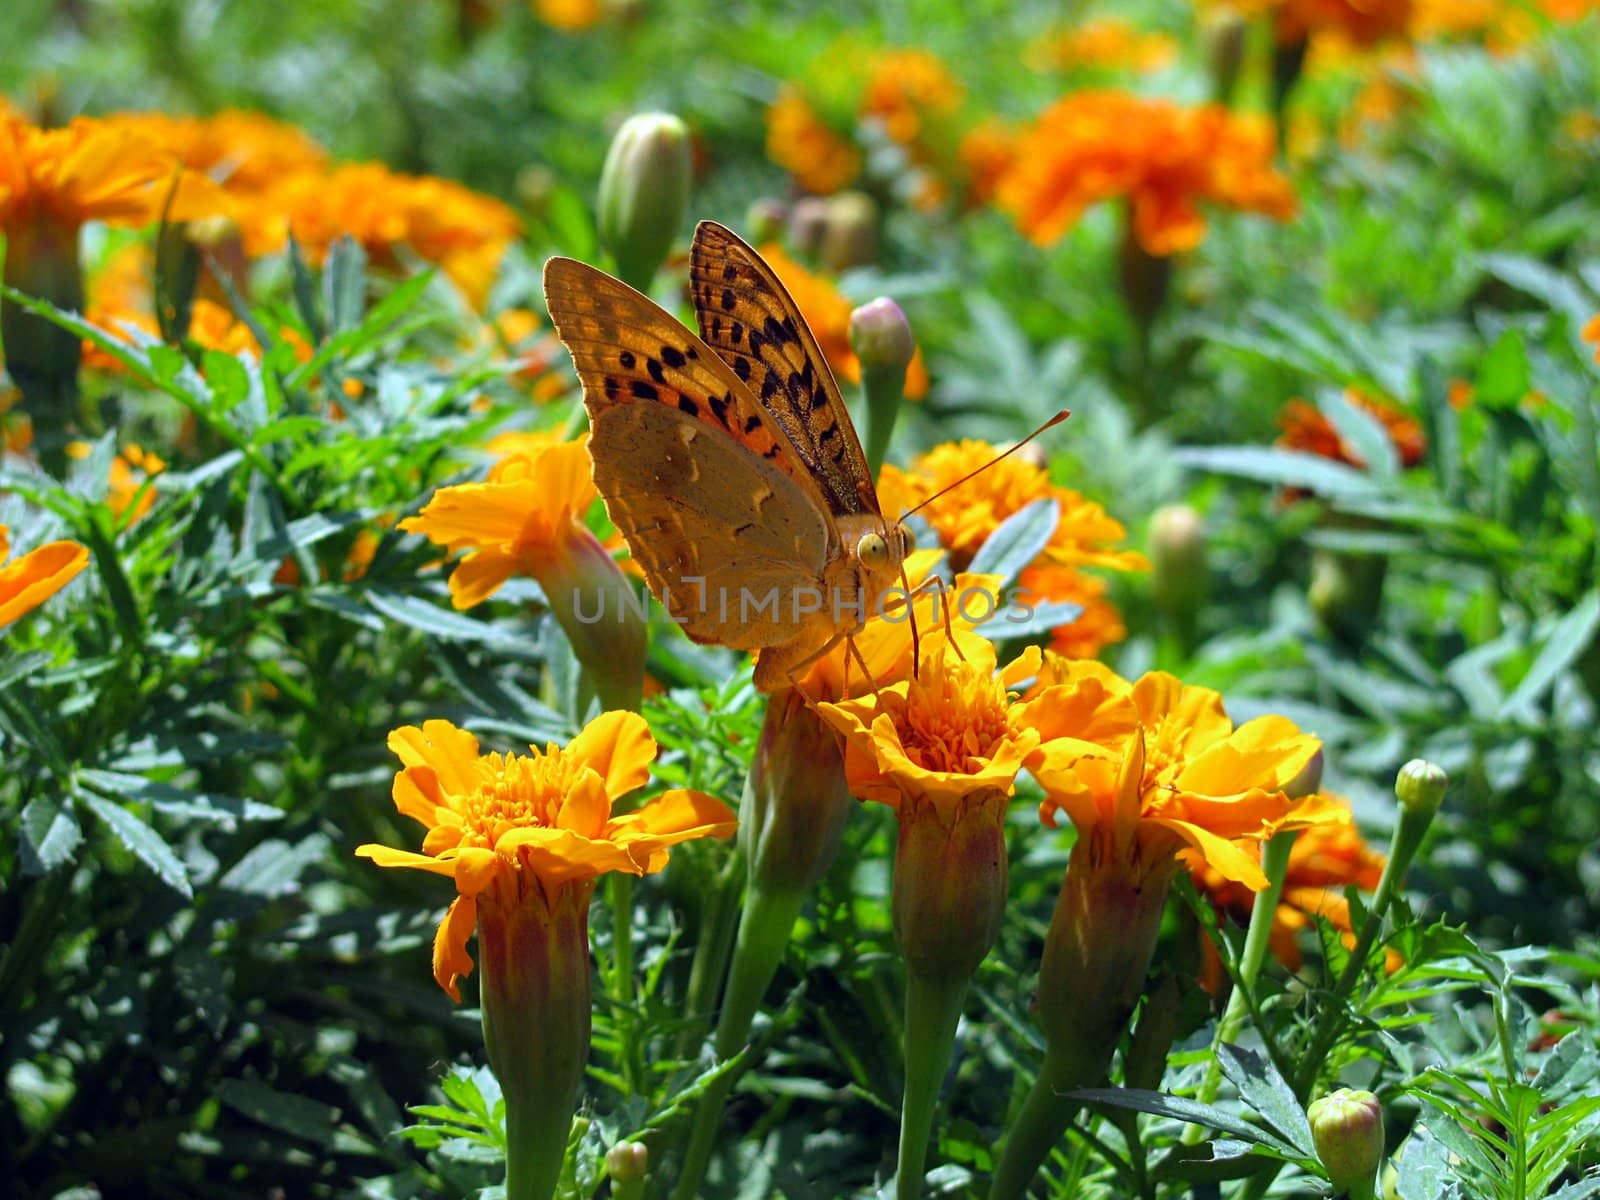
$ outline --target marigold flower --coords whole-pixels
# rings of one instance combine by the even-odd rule
[[[381,866],[419,869],[453,878],[457,893],[436,933],[433,956],[435,980],[459,1003],[459,979],[474,968],[466,944],[476,929],[483,968],[481,999],[486,1050],[505,1094],[508,1143],[506,1195],[521,1198],[553,1195],[589,1046],[591,1011],[587,913],[598,875],[618,870],[635,876],[662,870],[674,845],[702,836],[727,837],[735,827],[734,815],[719,800],[695,791],[673,790],[622,816],[611,815],[614,802],[645,784],[658,748],[643,718],[632,712],[609,711],[593,720],[564,747],[530,748],[532,756],[481,754],[476,737],[441,719],[395,730],[387,742],[404,765],[394,779],[393,798],[399,811],[427,827],[420,854],[369,843],[355,852]]]
[[[1348,814],[1348,803],[1337,797],[1325,797],[1325,802],[1347,814],[1344,820],[1321,821],[1302,830],[1291,848],[1280,900],[1269,936],[1269,950],[1290,971],[1299,971],[1303,961],[1299,935],[1321,917],[1340,930],[1348,947],[1356,942],[1344,889],[1352,885],[1368,893],[1375,889],[1386,861],[1383,854],[1369,846]],[[1179,855],[1198,888],[1218,910],[1243,923],[1248,922],[1255,895],[1246,885],[1226,878],[1192,850]],[[1220,965],[1211,951],[1202,977],[1211,991],[1218,991]]]
[[[827,195],[849,186],[860,173],[862,162],[860,152],[847,140],[839,135],[818,115],[803,91],[795,85],[785,83],[766,113],[766,147],[769,158],[792,174],[803,189],[818,195]]]
[[[400,523],[399,529],[422,534],[454,551],[467,551],[449,579],[453,606],[463,610],[487,599],[514,575],[523,574],[538,580],[549,606],[602,698],[615,707],[636,706],[643,675],[645,636],[643,607],[630,583],[584,521],[597,497],[586,440],[532,446],[496,462],[485,482],[440,488],[419,514]]]
[[[404,764],[394,781],[393,798],[399,811],[428,827],[421,854],[369,843],[355,852],[383,867],[413,868],[454,878],[458,893],[438,931],[434,951],[434,974],[441,987],[460,1002],[458,980],[474,967],[466,947],[482,907],[511,908],[540,891],[548,900],[566,886],[588,887],[598,875],[618,870],[639,876],[665,868],[671,846],[700,836],[727,837],[735,830],[735,815],[721,802],[698,791],[672,790],[627,814],[611,816],[613,803],[645,784],[658,747],[642,716],[613,710],[596,718],[563,748],[552,744],[527,756],[480,753],[477,737],[441,719],[395,730],[387,743]]]
[[[1019,136],[1013,164],[996,186],[996,203],[1012,215],[1029,238],[1043,246],[1057,241],[1090,206],[1111,198],[1125,198],[1132,207],[1134,230],[1143,249],[1161,257],[1195,248],[1207,230],[1200,204],[1212,203],[1288,220],[1297,207],[1290,182],[1274,167],[1275,143],[1270,121],[1236,114],[1217,104],[1188,107],[1118,91],[1088,90],[1071,94],[1050,107]]]
[[[1104,17],[1046,34],[1034,40],[1024,52],[1024,60],[1031,69],[1067,71],[1089,68],[1154,71],[1173,63],[1177,54],[1177,44],[1169,35],[1145,32],[1129,21],[1116,17]]]
[[[45,544],[11,561],[9,527],[0,524],[0,628],[9,625],[41,604],[71,581],[88,563],[88,551],[85,546],[67,539]]]
[[[226,110],[207,117],[177,116],[160,112],[129,112],[113,114],[101,119],[110,128],[125,130],[145,138],[174,154],[189,169],[209,177],[229,198],[261,195],[292,175],[321,173],[328,166],[329,156],[325,148],[302,129],[254,111]]]
[[[568,33],[583,32],[599,24],[603,14],[601,0],[532,0],[531,7],[538,19],[545,24]]]
[[[1079,833],[1045,941],[1039,980],[1039,1018],[1047,1043],[1045,1059],[1002,1153],[991,1197],[1019,1198],[1077,1108],[1066,1093],[1100,1080],[1141,993],[1179,853],[1190,848],[1222,877],[1258,890],[1268,884],[1256,858],[1238,844],[1343,815],[1324,804],[1291,800],[1284,791],[1319,753],[1320,744],[1283,717],[1262,717],[1235,729],[1217,693],[1154,672],[1131,685],[1098,663],[1050,658],[1019,713],[1044,739],[1027,766],[1046,792],[1040,818],[1051,827],[1064,812]]]
[[[1060,566],[1095,566],[1123,570],[1144,570],[1148,564],[1142,554],[1114,549],[1109,545],[1125,538],[1125,528],[1098,505],[1073,490],[1051,484],[1046,468],[1017,454],[995,461],[969,483],[930,502],[919,512],[937,532],[955,570],[964,569],[984,542],[1004,520],[1037,499],[1053,498],[1062,510],[1057,528],[1037,562]],[[885,511],[908,511],[997,457],[1004,448],[971,439],[939,445],[914,461],[908,471],[886,463],[879,480],[879,496]]]
[[[1059,602],[1081,605],[1082,611],[1074,620],[1051,629],[1051,649],[1066,658],[1095,658],[1107,647],[1122,642],[1128,633],[1119,610],[1106,596],[1109,584],[1072,566],[1042,563],[1028,566],[1018,576],[1018,586],[1026,592],[1030,603]]]
[[[1277,444],[1286,448],[1316,455],[1357,467],[1365,467],[1365,462],[1342,438],[1329,420],[1314,406],[1298,398],[1287,403],[1279,420],[1284,432]],[[1344,396],[1350,403],[1377,418],[1388,433],[1403,467],[1411,467],[1419,463],[1426,452],[1426,438],[1420,424],[1403,411],[1387,402],[1367,395],[1355,389],[1347,389]]]
[[[1020,131],[1009,123],[995,118],[987,118],[968,130],[961,139],[958,154],[965,175],[968,201],[975,205],[993,201],[1000,180],[1012,167],[1016,158]]]
[[[879,121],[890,138],[901,145],[910,146],[917,142],[928,120],[947,117],[959,108],[965,97],[965,88],[935,55],[919,48],[886,51],[874,56],[860,102],[862,116]]]
[[[855,306],[825,277],[812,273],[792,258],[776,242],[762,246],[759,253],[777,275],[803,315],[827,361],[837,374],[855,384],[861,381],[861,363],[851,344],[849,332],[850,318]],[[908,399],[920,399],[927,394],[930,380],[919,348],[906,371],[905,394]]]

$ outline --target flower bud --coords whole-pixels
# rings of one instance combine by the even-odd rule
[[[77,377],[81,356],[81,340],[76,334],[0,298],[0,340],[4,343],[6,369],[23,396],[23,405],[33,424],[35,446],[45,468],[59,474],[65,469],[64,451],[76,417]],[[49,301],[67,312],[84,309],[78,226],[57,223],[44,214],[7,228],[3,282],[27,295]]]
[[[847,191],[829,197],[819,250],[820,261],[828,269],[836,273],[875,261],[878,251],[878,207],[872,197],[863,192]]]
[[[829,202],[825,197],[805,196],[796,200],[789,213],[789,239],[797,254],[806,257],[815,256],[820,250],[829,213]]]
[[[649,1161],[648,1149],[643,1143],[623,1141],[612,1146],[605,1156],[607,1174],[614,1184],[643,1181],[648,1173]]]
[[[1426,760],[1413,759],[1401,768],[1395,781],[1395,793],[1402,807],[1413,815],[1430,817],[1437,812],[1447,790],[1449,779],[1444,769]]]
[[[631,116],[619,129],[610,146],[600,181],[598,223],[602,240],[615,257],[620,277],[641,290],[647,290],[684,220],[687,211],[692,164],[689,132],[681,120],[669,113],[644,113]]]
[[[770,197],[759,197],[750,204],[745,219],[747,236],[756,244],[774,241],[781,237],[788,219],[788,211],[781,201]]]
[[[1338,638],[1353,645],[1361,644],[1377,618],[1381,605],[1387,560],[1377,555],[1358,555],[1319,549],[1314,552],[1307,596],[1309,605],[1321,625]]]
[[[860,360],[864,371],[880,368],[906,370],[915,354],[915,340],[904,312],[896,302],[886,297],[880,297],[855,309],[849,317],[849,336],[852,347]]]
[[[1181,622],[1191,620],[1207,588],[1207,545],[1203,519],[1195,509],[1187,505],[1168,505],[1160,508],[1152,515],[1149,528],[1152,593],[1157,606],[1168,619]]]
[[[537,219],[542,219],[547,211],[558,184],[555,174],[549,167],[541,163],[533,163],[524,166],[518,171],[514,183],[514,193],[519,204],[526,213]]]
[[[1248,28],[1247,23],[1235,14],[1228,13],[1215,22],[1206,34],[1206,50],[1212,82],[1212,96],[1215,102],[1226,105],[1230,103],[1236,90],[1244,60]]]
[[[1384,1152],[1384,1133],[1382,1107],[1371,1091],[1341,1089],[1313,1103],[1307,1111],[1317,1152],[1335,1190],[1358,1200],[1371,1200],[1374,1180]]]

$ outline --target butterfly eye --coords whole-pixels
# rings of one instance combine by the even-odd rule
[[[887,565],[890,556],[887,542],[881,534],[869,531],[860,538],[857,545],[857,555],[862,564],[872,571],[876,571]]]

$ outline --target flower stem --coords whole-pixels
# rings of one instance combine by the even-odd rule
[[[751,893],[741,914],[737,937],[713,1045],[716,1061],[722,1063],[740,1053],[748,1042],[749,1031],[761,1001],[782,960],[793,925],[805,898],[802,891],[759,889]],[[674,1193],[675,1200],[693,1200],[699,1193],[727,1100],[738,1077],[730,1070],[713,1081],[698,1101],[682,1166]]]
[[[734,919],[740,879],[745,867],[743,853],[737,850],[725,861],[706,900],[685,994],[686,1019],[677,1041],[676,1053],[681,1059],[695,1055],[704,1036],[728,967],[736,930]]]
[[[1248,1008],[1247,994],[1255,985],[1266,956],[1292,848],[1297,834],[1292,831],[1277,834],[1264,845],[1262,852],[1262,869],[1268,880],[1268,887],[1256,895],[1239,965],[1239,977],[1222,1018],[1217,1025],[1212,1045],[1212,1058],[1196,1098],[1201,1104],[1213,1103],[1220,1089],[1222,1073],[1218,1050],[1235,1039],[1244,1023]],[[1201,1125],[1190,1125],[1183,1131],[1184,1144],[1196,1144],[1206,1138],[1206,1131]]]
[[[505,1200],[552,1200],[561,1175],[571,1117],[571,1112],[551,1112],[551,1106],[538,1096],[539,1088],[530,1088],[514,1104],[508,1095],[505,1115],[508,1150]]]
[[[611,974],[608,990],[621,1034],[623,1073],[633,1094],[638,1094],[642,1075],[642,1064],[637,1062],[636,1046],[638,1039],[633,1036],[634,1010],[636,1004],[633,942],[634,876],[623,872],[613,872],[608,879],[609,900],[612,913],[613,931]]]
[[[905,1080],[894,1194],[897,1200],[914,1200],[922,1195],[926,1157],[943,1078],[950,1061],[954,1039],[969,983],[967,979],[934,978],[912,973],[907,976],[904,1031]]]
[[[1082,1040],[1073,1040],[1066,1045],[1049,1045],[1038,1076],[1011,1124],[989,1193],[989,1200],[1021,1200],[1045,1159],[1079,1110],[1080,1102],[1065,1096],[1068,1091],[1097,1082],[1105,1070],[1113,1047],[1106,1047],[1103,1054],[1097,1053]]]
[[[886,456],[897,415],[903,399],[906,370],[904,366],[894,367],[863,367],[862,384],[867,404],[867,436],[865,449],[870,470],[875,478]]]

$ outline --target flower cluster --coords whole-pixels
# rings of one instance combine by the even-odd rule
[[[1347,443],[1324,414],[1312,404],[1302,400],[1290,400],[1279,417],[1283,433],[1278,442],[1281,447],[1316,455],[1359,468],[1366,465],[1354,448]],[[1348,389],[1344,395],[1348,402],[1377,419],[1386,431],[1402,466],[1411,467],[1419,464],[1427,450],[1426,437],[1419,423],[1407,413],[1388,402],[1368,395],[1355,389]]]
[[[1271,124],[1262,119],[1235,114],[1216,104],[1191,107],[1114,90],[1089,90],[1071,94],[1050,107],[1017,136],[1012,163],[995,184],[995,201],[1035,243],[1052,244],[1073,226],[1088,208],[1107,199],[1123,199],[1130,206],[1134,233],[1146,253],[1162,257],[1195,248],[1207,229],[1202,203],[1262,213],[1284,221],[1293,215],[1297,205],[1291,184],[1273,165],[1275,149]]]

